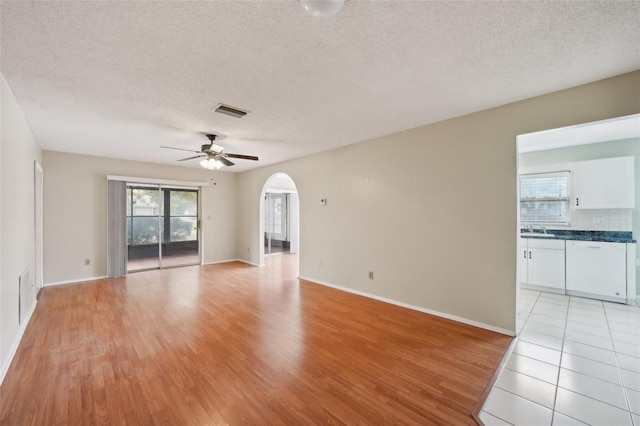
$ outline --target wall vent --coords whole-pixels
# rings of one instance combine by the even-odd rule
[[[245,111],[237,108],[222,104],[218,104],[213,110],[215,112],[223,114],[237,118],[241,118],[248,114],[248,111]]]

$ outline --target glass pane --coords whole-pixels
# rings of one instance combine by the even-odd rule
[[[158,216],[160,207],[159,198],[159,191],[152,189],[146,189],[132,188],[133,200],[133,216]]]
[[[160,190],[152,187],[144,188],[129,187],[127,203],[128,261],[127,269],[131,271],[158,268],[160,259],[159,254],[160,225],[158,217],[161,205]]]
[[[131,216],[131,194],[132,192],[131,188],[127,188],[127,198],[126,203],[127,201],[126,214],[127,216]]]
[[[192,241],[197,240],[197,217],[170,217],[170,242],[183,241]]]
[[[272,193],[267,193],[265,197],[264,211],[265,229],[265,254],[282,253],[288,252],[290,248],[290,242],[288,238],[288,194]]]
[[[171,190],[170,195],[170,216],[197,216],[198,212],[197,211],[198,207],[197,202],[197,191],[187,191]]]
[[[526,223],[568,223],[569,184],[570,172],[554,172],[520,176],[521,222]]]
[[[521,178],[521,198],[525,199],[536,198],[545,198],[568,197],[568,177],[546,177],[534,176],[530,177]]]
[[[131,219],[132,223],[132,233],[131,244],[135,245],[142,244],[150,244],[154,243],[157,244],[159,240],[159,230],[158,217],[134,217]]]
[[[272,233],[277,234],[282,234],[282,199],[278,197],[273,199],[273,212]]]
[[[523,201],[521,204],[521,222],[548,223],[567,222],[567,201]]]

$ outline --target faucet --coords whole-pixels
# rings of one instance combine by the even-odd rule
[[[547,232],[547,231],[546,227],[542,226],[544,227],[541,227],[541,228],[546,236]]]
[[[526,225],[526,228],[529,233],[533,233],[533,229],[532,225]]]

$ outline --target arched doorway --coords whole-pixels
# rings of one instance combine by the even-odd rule
[[[299,253],[299,201],[297,188],[291,177],[283,173],[276,173],[266,181],[261,194],[260,211],[260,264],[263,265],[267,256]]]

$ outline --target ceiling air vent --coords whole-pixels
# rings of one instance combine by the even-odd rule
[[[218,104],[214,109],[213,111],[219,113],[223,114],[237,118],[241,118],[247,115],[248,111],[241,110],[237,108],[222,104]]]

